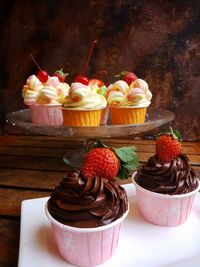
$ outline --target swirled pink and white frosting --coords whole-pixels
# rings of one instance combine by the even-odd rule
[[[59,81],[58,77],[54,76],[49,76],[47,81],[46,83],[42,83],[35,75],[32,75],[28,77],[28,78],[25,85],[23,87],[22,91],[22,95],[24,99],[24,103],[27,105],[61,105],[63,102],[65,97],[68,95],[69,91],[69,86],[67,83],[63,83]]]
[[[143,80],[138,78],[129,85],[126,81],[120,80],[117,81],[113,84],[109,85],[107,92],[107,99],[109,106],[122,107],[131,107],[129,106],[138,107],[147,107],[149,106],[151,102],[152,94],[146,81]]]
[[[107,103],[106,98],[102,95],[98,94],[96,88],[92,87],[93,86],[88,86],[78,82],[74,82],[76,83],[72,83],[70,89],[69,94],[65,99],[63,103],[63,107],[65,108],[76,109],[84,109],[89,110],[98,109],[102,109],[106,107]]]

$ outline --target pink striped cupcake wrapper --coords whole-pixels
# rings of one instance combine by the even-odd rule
[[[78,228],[65,225],[61,224],[51,216],[46,205],[45,211],[47,216],[51,223],[52,229],[53,238],[56,244],[59,253],[64,260],[69,263],[74,265],[88,267],[95,266],[101,264],[111,258],[117,248],[118,240],[122,223],[128,214],[129,209],[122,217],[108,225],[92,228]]]
[[[63,117],[61,107],[60,105],[31,105],[29,106],[31,117],[32,123],[39,125],[62,125],[63,123]]]
[[[189,193],[178,195],[168,195],[152,192],[143,188],[136,183],[134,179],[135,172],[132,177],[133,182],[136,188],[136,193],[139,209],[142,216],[148,221],[152,223],[157,225],[170,227],[173,226],[177,226],[182,224],[186,222],[191,212],[193,204],[194,198],[196,194],[200,188],[200,182],[198,182],[198,187],[193,191]]]

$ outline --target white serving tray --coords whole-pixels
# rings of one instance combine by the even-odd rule
[[[104,267],[200,267],[200,194],[198,193],[195,199],[193,208],[190,216],[187,222],[180,226],[167,228],[167,227],[157,226],[147,222],[143,219],[138,210],[135,193],[135,189],[133,184],[124,185],[127,191],[130,205],[130,210],[129,214],[125,220],[121,231],[117,250],[113,257],[101,266]],[[52,238],[50,224],[46,217],[44,209],[47,198],[40,198],[22,201],[21,214],[20,245],[18,267],[69,267],[73,265],[67,263],[59,256]]]

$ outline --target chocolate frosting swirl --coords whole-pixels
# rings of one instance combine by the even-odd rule
[[[48,202],[48,209],[50,213],[55,219],[64,224],[76,227],[93,227],[102,226],[110,223],[121,217],[125,213],[128,208],[128,203],[126,191],[114,180],[96,177],[88,179],[83,178],[80,174],[80,172],[69,172],[65,178],[60,183],[55,189]]]
[[[198,180],[194,171],[190,166],[188,157],[184,154],[180,154],[180,155],[168,163],[160,163],[157,158],[157,155],[152,156],[145,165],[142,166],[138,171],[135,178],[136,183],[142,187],[146,189],[154,192],[172,195],[188,193],[196,189],[198,185]]]

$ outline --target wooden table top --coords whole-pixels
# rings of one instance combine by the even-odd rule
[[[20,219],[20,211],[21,201],[28,199],[49,196],[54,188],[62,178],[65,172],[73,169],[64,163],[62,159],[63,155],[68,151],[72,151],[76,148],[81,148],[84,140],[79,138],[73,138],[34,136],[17,136],[11,135],[7,136],[1,135],[0,138],[0,266],[17,266],[19,249]],[[118,147],[131,145],[135,145],[140,163],[146,162],[149,157],[155,153],[155,141],[143,140],[117,139],[102,139],[104,143],[114,147]],[[200,176],[200,142],[183,142],[183,149],[190,159],[190,162],[192,166]],[[129,183],[130,179],[124,182]]]

